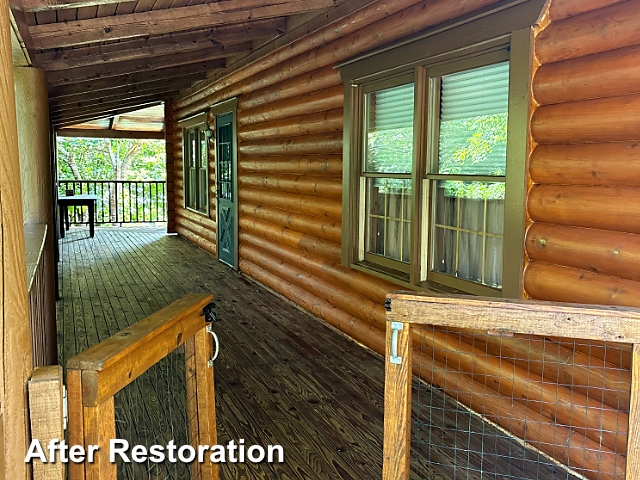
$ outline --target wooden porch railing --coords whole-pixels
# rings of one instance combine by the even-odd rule
[[[151,367],[182,345],[193,361],[187,362],[187,418],[195,420],[189,423],[189,436],[191,445],[216,445],[214,382],[213,368],[207,364],[212,354],[212,336],[206,332],[207,324],[202,310],[212,299],[211,295],[191,294],[175,302],[158,312],[134,324],[95,346],[70,359],[67,363],[68,412],[69,418],[69,445],[99,445],[94,463],[69,464],[70,480],[90,479],[116,480],[117,464],[109,462],[109,441],[116,438],[114,395],[131,383]],[[192,478],[218,479],[218,465],[208,462],[200,464],[196,462],[192,465]]]
[[[535,448],[588,478],[595,479],[636,480],[640,478],[640,309],[631,308],[472,297],[455,295],[432,296],[425,294],[393,293],[388,296],[387,314],[383,480],[408,480],[410,475],[412,404],[412,383],[414,374],[448,394]],[[627,413],[608,408],[593,408],[589,402],[580,406],[581,418],[569,416],[568,424],[561,417],[561,407],[567,411],[578,404],[579,393],[574,390],[569,402],[556,400],[555,419],[542,415],[544,398],[519,404],[520,398],[503,396],[500,384],[512,382],[516,375],[510,365],[510,376],[501,376],[489,371],[486,360],[478,357],[491,342],[478,342],[484,347],[474,350],[455,344],[439,347],[442,360],[436,360],[436,349],[430,338],[446,338],[448,332],[461,332],[461,339],[473,332],[486,338],[500,338],[507,345],[513,344],[513,339],[524,338],[531,342],[533,338],[548,339],[573,340],[582,339],[597,345],[619,346],[631,354],[630,406]],[[601,436],[599,442],[589,440],[588,426],[579,426],[571,421],[603,423],[605,415],[615,413],[621,419],[629,420],[618,426],[621,433],[616,439],[624,443],[617,451],[604,446],[605,435],[617,434],[602,427],[595,434]],[[486,383],[474,380],[484,375],[491,379]],[[464,362],[471,366],[471,372],[461,369]],[[600,369],[595,374],[604,376],[606,369]],[[469,451],[459,456],[468,459]],[[498,366],[502,357],[494,357]],[[526,385],[527,378],[517,380]],[[483,452],[470,453],[481,457]],[[427,442],[423,448],[432,448]],[[470,428],[464,435],[471,435]]]
[[[140,223],[163,222],[167,221],[167,186],[166,181],[158,180],[143,180],[139,181],[117,180],[59,180],[59,195],[65,195],[66,189],[73,189],[74,194],[95,194],[98,198],[96,206],[95,224],[114,223]],[[70,217],[71,223],[82,224],[88,223],[88,213],[83,211],[82,207],[73,207],[73,211]]]
[[[46,302],[46,292],[47,284],[45,276],[45,245],[47,234],[47,224],[32,224],[25,226],[25,244],[27,267],[27,275],[29,302],[29,312],[31,328],[32,357],[33,367],[39,367],[47,365],[47,333],[46,316],[49,306]]]

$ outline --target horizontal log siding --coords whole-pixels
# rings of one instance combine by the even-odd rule
[[[240,270],[310,311],[358,341],[384,354],[385,295],[398,286],[341,265],[342,84],[335,63],[490,4],[493,0],[454,2],[447,0],[381,0],[358,12],[268,55],[223,78],[175,99],[176,119],[183,118],[239,94],[238,129]],[[529,161],[532,190],[529,214],[535,223],[527,237],[528,267],[526,271],[526,292],[533,297],[564,301],[588,301],[588,292],[595,289],[591,302],[632,304],[640,295],[640,279],[631,265],[640,255],[640,242],[619,224],[626,211],[613,203],[640,185],[633,161],[640,157],[632,133],[637,130],[635,93],[640,94],[640,82],[634,81],[640,58],[628,40],[633,34],[619,28],[613,29],[627,40],[607,39],[608,48],[619,48],[613,58],[596,42],[581,42],[576,56],[570,34],[580,27],[579,17],[592,15],[590,35],[599,36],[599,25],[608,25],[607,12],[627,9],[630,3],[611,0],[553,0],[550,10],[551,23],[538,35],[536,48],[545,61],[535,77],[534,91],[549,104],[536,109],[531,129],[538,144]],[[480,393],[499,388],[504,404],[526,410],[538,395],[550,388],[530,377],[531,389],[524,388],[513,371],[534,371],[546,349],[542,346],[528,358],[502,359],[499,368],[512,373],[512,388],[494,386],[490,372],[467,378],[455,370],[460,355],[450,351],[434,361],[424,357],[422,367],[447,361],[447,376],[456,375]],[[184,210],[181,154],[175,158],[176,226],[178,233],[209,251],[215,251],[215,221],[201,222]],[[607,425],[623,424],[628,410],[628,394],[576,388],[581,403],[600,410]],[[555,338],[553,344],[566,360],[591,358],[594,366],[616,357],[616,348],[594,345],[588,348]],[[567,462],[562,448],[584,445],[597,450],[594,434],[577,425],[557,438],[556,459]],[[561,374],[564,385],[602,374],[608,387],[627,379],[608,372],[590,372],[577,367],[539,375]],[[523,438],[534,439],[529,433],[546,430],[556,412],[535,411],[541,423],[515,426],[502,416],[497,421]],[[623,466],[624,435],[604,438],[603,464]],[[459,400],[490,415],[495,404],[482,402],[482,395],[460,395]],[[613,104],[629,113],[623,130],[610,124],[620,116],[606,110]],[[463,333],[449,332],[456,340],[447,342],[472,350],[477,344]],[[572,458],[574,468],[598,468],[594,458]],[[422,368],[423,378],[445,388],[437,372]],[[514,338],[510,347],[519,352],[527,351],[530,339]],[[593,129],[593,118],[581,120],[595,108],[607,118]],[[595,60],[596,69],[616,71],[605,81],[591,70]],[[586,45],[598,45],[592,59],[584,60]],[[608,216],[590,212],[607,201]],[[181,136],[175,133],[174,149],[181,152]],[[585,419],[578,404],[573,414]],[[618,350],[617,358],[626,358],[629,352]],[[495,339],[486,337],[487,348],[491,349]],[[594,222],[614,225],[604,229]]]
[[[529,164],[530,186],[528,197],[529,226],[526,237],[525,293],[532,298],[551,301],[640,306],[640,278],[637,267],[640,256],[640,63],[640,3],[632,1],[597,0],[552,0],[550,7],[550,23],[536,36],[535,51],[539,66],[533,78],[533,102],[535,110],[531,122],[533,149]],[[581,346],[562,339],[550,339],[568,349],[574,358],[585,357],[581,363],[613,365],[623,368],[624,388],[630,375],[627,349],[614,344],[605,345],[595,342],[581,342]],[[628,395],[603,399],[605,403],[624,412],[628,407]]]

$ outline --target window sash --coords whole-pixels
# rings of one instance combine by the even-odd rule
[[[204,214],[208,214],[209,181],[208,180],[208,141],[205,125],[198,125],[193,127],[184,128],[183,133],[183,138],[185,139],[184,154],[184,175],[185,207],[191,210]]]

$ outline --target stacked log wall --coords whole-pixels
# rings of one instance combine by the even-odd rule
[[[227,98],[239,95],[238,122],[239,269],[371,348],[384,354],[385,295],[398,286],[340,265],[343,86],[336,63],[492,3],[486,0],[460,2],[403,0],[395,2],[380,1],[200,89],[178,97],[174,102],[176,120],[195,114]],[[634,0],[552,0],[549,23],[536,37],[536,56],[541,65],[534,78],[534,98],[539,104],[531,120],[534,149],[530,159],[530,182],[525,283],[526,293],[535,299],[638,305],[640,278],[635,268],[640,250],[636,237],[640,232],[634,200],[640,186],[634,161],[640,159],[635,142],[640,118],[639,47],[634,47],[638,24]],[[494,414],[500,425],[530,440],[556,422],[557,445],[541,445],[560,460],[572,448],[602,449],[602,457],[571,458],[570,465],[586,474],[601,464],[620,471],[624,464],[628,394],[629,349],[555,339],[516,338],[507,342],[477,333],[447,331],[437,335],[423,335],[415,341],[430,340],[435,359],[421,354],[422,376],[447,391],[453,375],[472,390],[466,396],[457,391],[458,400],[491,415],[504,400],[530,419],[526,427]],[[176,229],[183,236],[215,254],[215,213],[209,219],[184,209],[181,132],[175,129]],[[471,376],[460,373],[465,370],[463,351],[482,359],[489,353],[503,358],[498,364],[489,360]],[[540,397],[549,399],[562,397],[575,403],[567,412],[541,410]],[[597,411],[597,423],[578,425],[572,419],[589,419]],[[602,424],[613,433],[600,438],[596,424]],[[495,385],[496,376],[502,376],[509,381]],[[213,150],[210,165],[216,167]],[[604,40],[599,33],[608,27]]]

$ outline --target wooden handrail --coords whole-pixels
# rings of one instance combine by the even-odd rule
[[[187,388],[191,397],[197,398],[197,404],[189,403],[188,418],[196,418],[197,426],[190,425],[196,444],[212,445],[216,443],[215,415],[215,404],[213,384],[213,370],[207,362],[212,353],[211,336],[206,333],[206,321],[202,313],[204,307],[213,299],[211,294],[190,294],[72,358],[67,363],[67,375],[69,422],[69,441],[71,445],[100,445],[94,464],[70,464],[69,469],[71,480],[81,480],[86,478],[115,479],[116,467],[108,461],[109,440],[115,438],[114,395],[182,344],[194,362],[186,366],[190,373],[187,381]],[[202,473],[202,478],[217,479],[217,465],[206,463],[193,467]]]
[[[562,303],[527,300],[516,300],[491,297],[482,297],[459,295],[436,295],[425,293],[394,292],[388,295],[390,310],[387,317],[387,321],[399,321],[429,325],[547,336],[552,336],[627,343],[640,343],[640,309],[628,307]]]

